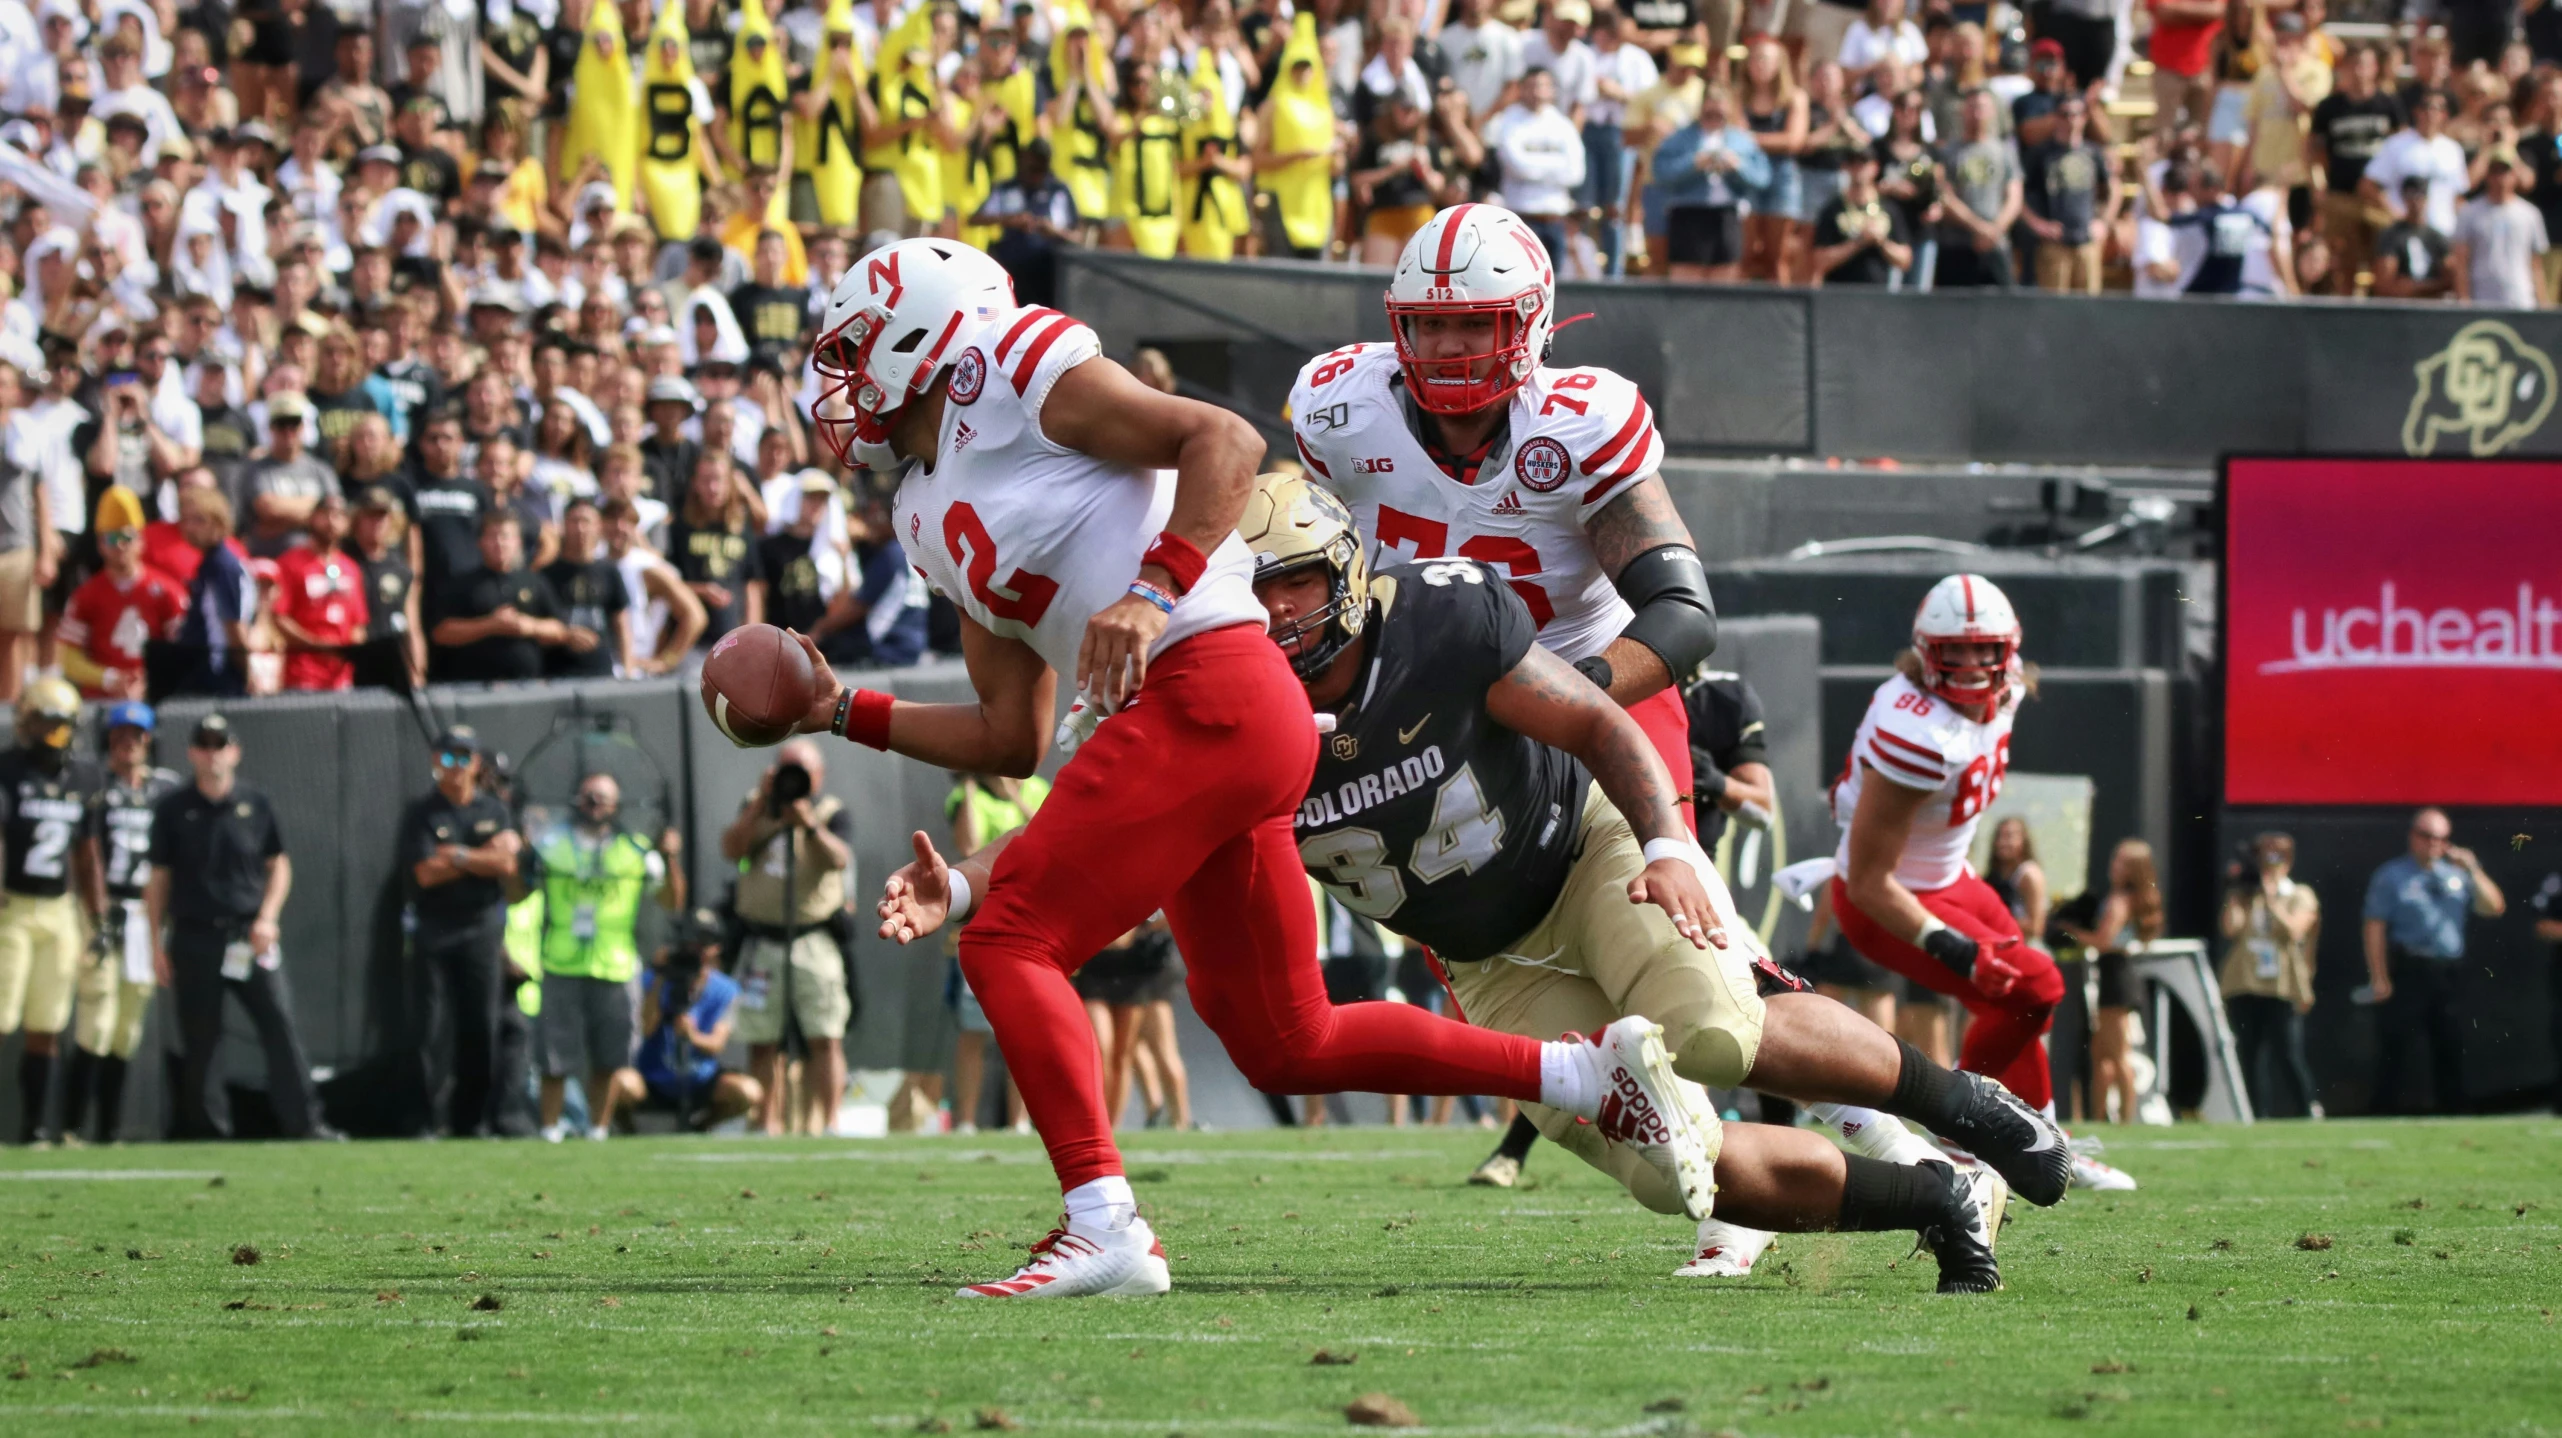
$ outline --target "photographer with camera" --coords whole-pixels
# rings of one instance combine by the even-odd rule
[[[2280,1085],[2263,1068],[2274,1058],[2283,1062],[2292,1080],[2296,1106],[2317,1120],[2325,1115],[2319,1091],[2304,1050],[2304,1018],[2314,1004],[2315,947],[2321,908],[2315,891],[2290,877],[2296,847],[2290,835],[2271,831],[2255,836],[2228,867],[2219,928],[2229,945],[2219,978],[2254,1111],[2265,1118],[2281,1111],[2271,1101]]]
[[[640,965],[637,929],[642,898],[654,893],[664,911],[684,913],[685,893],[680,836],[673,826],[663,830],[654,848],[621,825],[619,785],[612,775],[599,771],[580,780],[573,818],[539,837],[531,847],[534,884],[544,893],[542,953],[543,985],[537,1031],[542,1137],[556,1143],[568,1136],[562,1118],[567,1078],[579,1075],[586,1083],[591,1140],[608,1136],[616,1099],[632,1092],[629,1066],[637,1034],[631,985]]]
[[[699,1132],[756,1108],[763,1092],[747,1074],[723,1070],[719,1060],[735,1029],[739,984],[721,971],[722,929],[718,914],[703,908],[676,925],[668,948],[644,995],[642,1022],[644,1035],[632,1069],[617,1077],[628,1086],[620,1098],[636,1107],[674,1110],[687,1129]]]
[[[851,821],[836,798],[818,793],[825,772],[818,748],[804,739],[786,743],[721,836],[723,858],[741,864],[733,906],[746,931],[740,950],[740,1034],[750,1046],[751,1074],[762,1091],[755,1121],[770,1135],[791,1127],[810,1133],[830,1132],[846,1080],[841,1041],[852,1019],[852,999],[837,929],[852,879]],[[800,1114],[788,1115],[780,1048],[790,1026],[796,1026],[807,1053]]]

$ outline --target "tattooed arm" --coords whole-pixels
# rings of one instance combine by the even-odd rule
[[[1651,475],[1627,489],[1588,520],[1585,527],[1601,570],[1615,582],[1630,562],[1641,555],[1670,544],[1696,548],[1659,475]],[[1660,657],[1644,644],[1624,636],[1614,639],[1602,653],[1611,665],[1610,697],[1623,706],[1635,703],[1673,684],[1679,676],[1672,675]]]
[[[1706,887],[1706,861],[1680,816],[1670,775],[1646,736],[1621,706],[1561,659],[1534,644],[1519,663],[1487,691],[1487,714],[1504,727],[1577,756],[1625,817],[1641,843],[1670,840],[1682,851],[1655,851],[1628,887],[1629,901],[1663,908],[1680,936],[1701,950],[1729,945]]]
[[[1658,838],[1688,839],[1690,833],[1680,817],[1672,779],[1648,738],[1622,707],[1553,653],[1536,646],[1487,693],[1487,713],[1503,727],[1576,756],[1626,818],[1640,841]]]

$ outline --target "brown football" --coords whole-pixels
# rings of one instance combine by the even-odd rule
[[[797,640],[780,627],[753,623],[731,631],[716,643],[705,660],[701,676],[701,696],[708,716],[723,734],[739,747],[768,747],[788,737],[816,699],[817,681],[813,665]]]

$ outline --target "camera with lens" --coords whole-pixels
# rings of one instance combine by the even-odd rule
[[[796,762],[785,761],[778,764],[768,787],[767,810],[769,817],[779,818],[793,805],[811,796],[814,790],[812,777],[806,767]]]

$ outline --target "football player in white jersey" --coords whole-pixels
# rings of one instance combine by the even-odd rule
[[[1394,342],[1355,344],[1310,360],[1294,385],[1290,410],[1301,460],[1355,510],[1374,565],[1447,556],[1482,560],[1505,572],[1539,627],[1539,640],[1631,711],[1685,795],[1684,815],[1696,832],[1686,714],[1675,682],[1714,651],[1717,625],[1701,562],[1658,474],[1665,445],[1634,383],[1603,368],[1548,368],[1556,295],[1551,260],[1524,222],[1498,205],[1463,204],[1441,211],[1406,244],[1385,297]]]
[[[981,1003],[1065,1190],[1066,1218],[1013,1277],[960,1290],[968,1298],[1160,1293],[1170,1286],[1163,1251],[1139,1215],[1102,1105],[1097,1047],[1068,976],[1083,961],[1161,907],[1187,956],[1193,1003],[1255,1086],[1281,1092],[1493,1093],[1566,1107],[1647,1156],[1702,1214],[1709,1203],[1709,1162],[1653,1023],[1622,1019],[1598,1038],[1545,1043],[1474,1029],[1403,1004],[1331,1005],[1316,962],[1315,919],[1291,827],[1317,756],[1315,718],[1251,591],[1252,561],[1235,532],[1264,446],[1250,425],[1223,410],[1153,391],[1102,355],[1092,330],[1055,310],[1017,306],[1004,272],[979,250],[931,237],[885,246],[848,271],[834,292],[812,357],[826,386],[815,417],[838,456],[900,477],[895,521],[911,559],[958,607],[975,702],[930,706],[839,685],[804,636],[820,691],[802,725],[956,770],[1030,775],[1049,748],[1058,677],[1072,679],[1100,727],[1065,726],[1083,739],[1032,823],[948,868],[920,832],[916,859],[885,887],[883,935],[905,941],[961,917],[960,966]]]
[[[1374,565],[1447,556],[1481,560],[1505,572],[1539,628],[1538,640],[1626,707],[1674,778],[1685,822],[1697,832],[1688,720],[1677,684],[1716,648],[1716,617],[1700,561],[1658,473],[1666,447],[1635,384],[1603,368],[1549,368],[1556,293],[1551,258],[1520,217],[1497,205],[1461,204],[1441,211],[1405,245],[1385,297],[1394,341],[1353,345],[1314,358],[1300,372],[1290,403],[1300,459],[1354,510]],[[1711,1218],[1701,1225],[1702,1277],[1743,1274],[1768,1238]],[[1509,1187],[1530,1138],[1520,1123],[1471,1180]]]
[[[1938,581],[1918,607],[1910,649],[1898,656],[1898,673],[1876,689],[1831,798],[1841,838],[1831,904],[1845,939],[1860,956],[1962,1002],[1970,1014],[1958,1067],[1994,1077],[2030,1105],[2051,1112],[2051,1079],[2041,1038],[2064,986],[2052,957],[2028,942],[2002,899],[1968,868],[1967,855],[1981,814],[1998,794],[2008,768],[2011,726],[2028,684],[2020,658],[2021,626],[2005,594],[1983,577],[1960,574]]]

